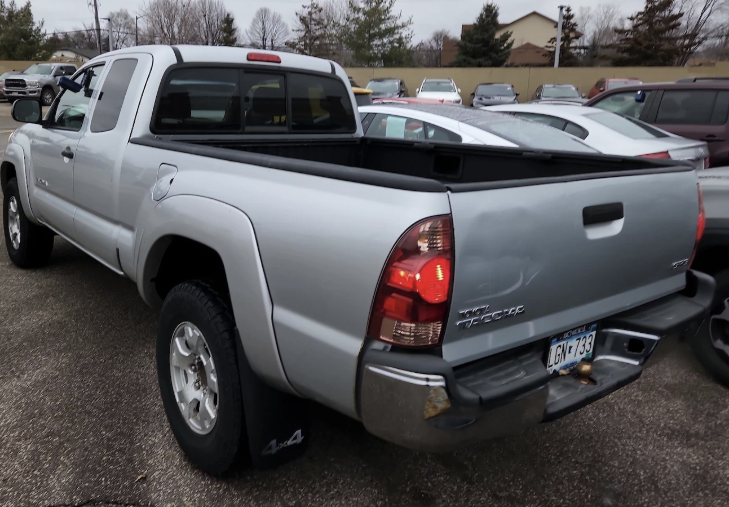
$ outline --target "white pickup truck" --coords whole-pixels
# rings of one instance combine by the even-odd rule
[[[242,455],[263,468],[299,455],[309,441],[303,400],[314,400],[358,420],[374,435],[414,449],[443,451],[566,415],[637,379],[662,337],[702,318],[713,295],[713,279],[687,269],[704,220],[695,171],[672,162],[601,156],[561,131],[516,118],[484,112],[506,134],[514,132],[514,147],[491,147],[442,142],[363,138],[354,98],[343,68],[329,61],[297,55],[232,48],[152,46],[113,51],[93,59],[69,79],[43,118],[38,101],[17,100],[12,117],[28,123],[13,133],[0,165],[5,243],[11,260],[22,269],[40,266],[50,261],[55,235],[62,236],[113,271],[134,281],[144,301],[160,311],[157,344],[158,383],[169,423],[179,443],[193,462],[211,474],[225,473]],[[536,151],[518,144],[528,129],[555,148],[561,146],[576,152]],[[392,117],[391,128],[406,123]]]

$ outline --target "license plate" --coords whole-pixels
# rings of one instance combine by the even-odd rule
[[[550,373],[561,370],[570,370],[582,360],[591,358],[594,350],[597,332],[597,324],[591,324],[565,332],[550,338],[550,347],[547,362],[547,371]]]

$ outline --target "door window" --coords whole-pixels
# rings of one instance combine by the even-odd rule
[[[423,121],[415,119],[392,115],[382,114],[376,114],[366,135],[373,137],[382,137],[396,139],[426,140],[425,124]]]
[[[711,124],[715,104],[718,92],[714,90],[666,90],[663,94],[658,110],[655,123],[660,124],[691,125],[707,125]]]
[[[639,118],[653,91],[649,90],[644,92],[644,100],[638,102],[636,99],[639,93],[635,91],[629,91],[611,94],[603,98],[591,106],[635,118]]]
[[[114,61],[104,82],[95,107],[91,122],[90,129],[91,132],[104,132],[113,130],[117,124],[128,88],[137,65],[137,59],[122,59]]]
[[[590,134],[587,130],[580,126],[574,123],[567,121],[564,130],[565,132],[572,135],[584,140]]]
[[[54,110],[50,112],[51,121],[48,127],[76,131],[81,130],[100,76],[103,71],[104,63],[90,68],[77,76],[73,81],[82,85],[81,91],[75,92],[68,90],[64,90],[61,95]]]

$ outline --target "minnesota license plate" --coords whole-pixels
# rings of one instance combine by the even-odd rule
[[[547,362],[547,369],[549,373],[561,370],[570,370],[582,360],[591,358],[594,350],[597,332],[597,324],[590,324],[557,335],[550,338],[550,347]]]

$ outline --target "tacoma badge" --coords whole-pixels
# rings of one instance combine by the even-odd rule
[[[517,306],[498,311],[488,312],[490,304],[466,310],[459,311],[459,319],[455,324],[461,329],[468,329],[473,326],[484,324],[494,321],[509,317],[513,317],[526,311],[524,305]]]

